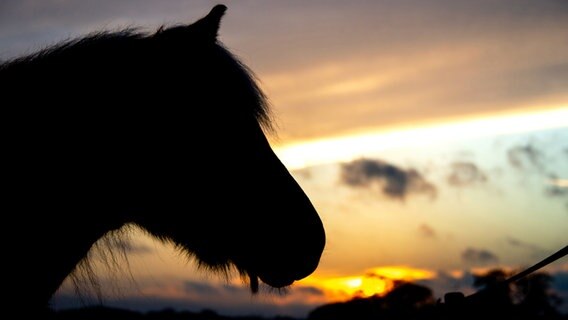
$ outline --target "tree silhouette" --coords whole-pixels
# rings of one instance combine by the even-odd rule
[[[510,312],[513,304],[512,294],[513,290],[510,284],[503,284],[507,278],[512,274],[501,269],[494,269],[484,274],[478,275],[474,275],[473,285],[475,288],[483,290],[479,303],[485,308],[491,308],[493,312],[506,313]]]
[[[518,306],[522,314],[537,317],[553,317],[558,315],[557,307],[562,303],[562,299],[555,293],[551,290],[551,285],[553,281],[553,277],[547,273],[542,272],[538,273],[535,273],[520,280],[516,283],[518,294],[522,298]]]
[[[342,302],[327,304],[315,309],[309,314],[308,319],[313,320],[326,320],[355,319],[359,320],[372,319],[423,319],[425,314],[425,310],[434,305],[434,301],[432,290],[424,286],[408,282],[398,281],[390,292],[383,297],[377,295],[365,298],[357,297],[346,302]]]
[[[321,306],[312,311],[309,315],[308,320],[363,319],[414,319],[418,320],[435,319],[440,320],[467,319],[478,320],[483,318],[520,320],[539,319],[543,320],[552,319],[568,319],[568,315],[561,315],[557,309],[562,300],[551,289],[552,277],[546,272],[536,272],[516,282],[511,283],[505,282],[513,273],[500,269],[494,269],[485,273],[474,275],[472,286],[478,289],[477,293],[466,297],[461,293],[456,292],[446,295],[444,304],[435,302],[430,288],[417,284],[405,282],[395,283],[394,289],[384,296],[374,296],[366,298],[357,297],[345,302],[339,302]]]

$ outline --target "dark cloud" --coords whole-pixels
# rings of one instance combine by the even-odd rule
[[[415,169],[403,169],[380,160],[363,159],[359,159],[348,163],[342,164],[341,169],[341,178],[342,182],[350,186],[357,187],[368,187],[374,184],[379,185],[383,194],[390,198],[404,200],[408,195],[412,193],[429,195],[432,199],[436,196],[437,190],[435,186],[429,182]]]
[[[529,251],[531,256],[535,259],[538,259],[548,254],[547,253],[547,252],[540,247],[534,244],[522,241],[516,238],[511,237],[507,237],[506,240],[507,244],[511,246]]]
[[[549,185],[545,190],[545,194],[550,197],[552,198],[563,199],[568,200],[568,188],[554,185]],[[568,202],[567,203],[566,201],[565,206],[568,211]]]
[[[452,186],[457,187],[471,186],[472,185],[485,183],[488,179],[486,174],[475,164],[471,162],[455,162],[451,164],[451,171],[447,178],[448,183]]]
[[[523,146],[516,146],[512,148],[507,151],[507,157],[510,165],[514,167],[514,168],[526,170],[529,169],[537,169],[540,171],[544,171],[543,160],[543,156],[542,152],[531,144],[527,144]]]
[[[555,197],[567,197],[568,195],[568,189],[566,186],[562,186],[558,184],[559,178],[555,175],[549,175],[549,184],[545,191],[548,196]]]
[[[514,168],[527,172],[533,172],[549,180],[543,191],[546,196],[563,201],[568,199],[568,188],[558,184],[559,178],[550,162],[554,162],[554,158],[547,157],[545,160],[545,153],[540,149],[534,146],[534,144],[528,143],[527,144],[515,146],[507,151],[507,157],[510,165]],[[559,155],[565,155],[568,150],[566,147],[561,149],[558,149]],[[568,207],[568,203],[566,203],[567,209]]]
[[[538,247],[532,244],[524,242],[515,238],[511,237],[507,237],[507,243],[512,246],[525,248],[534,249],[538,249]]]
[[[311,286],[298,286],[300,287],[295,287],[294,286],[293,291],[300,293],[304,293],[311,296],[322,296],[325,294],[324,293],[321,289]]]
[[[493,253],[487,250],[483,249],[468,248],[463,251],[461,256],[463,261],[470,264],[475,265],[483,265],[493,263],[495,263],[499,261],[498,257]]]
[[[196,293],[200,295],[219,295],[221,290],[217,287],[207,283],[191,281],[185,281],[184,284],[184,290],[189,293]]]
[[[554,184],[553,186],[549,186],[546,190],[546,194],[552,197],[564,197],[568,196],[568,188],[556,186]]]
[[[435,230],[430,226],[426,224],[422,224],[418,227],[418,231],[421,236],[425,238],[437,238],[437,234]]]
[[[184,287],[183,287],[186,292],[192,294],[196,294],[200,296],[215,296],[220,297],[236,295],[249,294],[250,292],[248,287],[242,286],[238,286],[230,284],[223,284],[221,285],[211,284],[204,282],[190,281],[188,280],[183,283]]]

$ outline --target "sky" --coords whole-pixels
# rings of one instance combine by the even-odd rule
[[[147,237],[143,232],[129,226],[130,236],[119,245],[127,251],[127,261],[118,253],[120,267],[102,263],[96,267],[103,290],[105,304],[145,311],[169,307],[198,311],[205,308],[229,315],[289,315],[301,317],[320,304],[388,292],[393,280],[417,281],[432,288],[437,298],[450,291],[472,292],[472,274],[497,267],[515,271],[529,266],[568,245],[568,2],[561,0],[461,0],[327,1],[228,1],[218,38],[255,72],[272,105],[278,132],[269,137],[275,151],[313,202],[325,226],[328,241],[319,267],[313,274],[282,293],[264,288],[254,296],[238,277],[209,274],[168,245]],[[205,15],[218,1],[136,1],[4,0],[0,2],[0,60],[7,60],[95,30],[115,30],[135,26],[150,32],[162,25],[190,23]],[[566,300],[562,308],[568,312],[568,258],[564,258],[545,268],[556,278],[554,290]],[[94,298],[76,296],[70,278],[52,301],[55,308],[63,308],[97,302]],[[106,255],[95,247],[91,254],[95,259]]]

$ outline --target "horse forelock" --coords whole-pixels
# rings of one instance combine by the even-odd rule
[[[243,63],[221,44],[216,44],[229,56],[234,63],[235,67],[240,70],[247,81],[250,89],[254,95],[255,99],[254,103],[251,104],[251,108],[250,110],[252,114],[266,132],[273,134],[275,133],[275,128],[269,100],[259,85],[259,81],[256,75],[248,66]]]

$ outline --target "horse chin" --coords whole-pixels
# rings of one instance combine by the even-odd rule
[[[271,279],[260,276],[252,272],[247,272],[247,273],[249,280],[249,284],[251,292],[254,294],[258,293],[259,289],[259,285],[260,281],[273,288],[279,289],[287,287],[289,287],[295,281],[284,281]]]
[[[274,288],[278,289],[288,287],[292,285],[294,281],[293,279],[288,280],[276,279],[272,279],[268,277],[265,277],[261,275],[259,278],[262,282]]]

